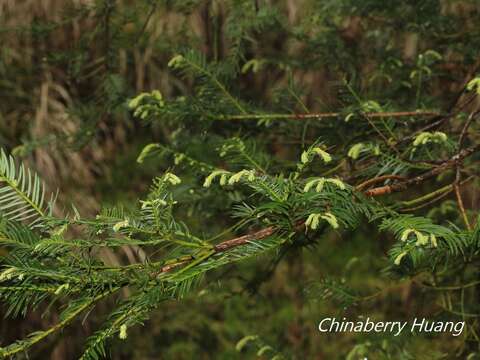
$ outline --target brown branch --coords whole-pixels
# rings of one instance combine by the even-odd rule
[[[344,113],[338,112],[321,112],[323,113],[281,114],[245,114],[222,116],[217,119],[220,120],[236,120],[259,119],[298,119],[296,120],[312,119],[333,118],[345,115]],[[362,114],[372,118],[399,117],[424,116],[442,116],[441,112],[425,110],[427,111],[412,111],[390,112],[375,112],[365,113]]]
[[[458,182],[456,180],[453,186],[454,188],[458,206],[462,215],[463,220],[468,230],[471,230],[472,228],[470,223],[464,206],[462,197],[460,191]]]
[[[402,138],[397,144],[401,144],[410,141],[414,138],[419,134],[439,127],[445,123],[448,120],[454,117],[460,113],[466,106],[476,99],[476,95],[470,97],[454,111],[450,111],[442,115],[440,114],[434,118],[434,121],[421,128],[409,135]]]
[[[404,181],[405,177],[397,175],[384,175],[382,176],[376,177],[365,181],[356,186],[356,190],[361,190],[370,186],[371,185],[387,180],[399,180]]]
[[[239,246],[244,245],[252,241],[259,240],[263,239],[272,235],[277,229],[273,226],[269,226],[253,233],[227,240],[218,244],[213,247],[214,254],[225,252],[231,249]],[[194,258],[192,257],[191,259],[187,259],[163,266],[155,275],[169,272],[174,269],[180,266],[190,263]],[[295,230],[300,230],[304,225],[304,221],[300,221],[295,225]]]
[[[471,230],[472,228],[466,212],[460,190],[461,174],[461,165],[462,161],[458,161],[456,164],[456,177],[455,181],[453,185],[458,206],[464,222],[468,230]],[[460,135],[458,143],[458,148],[460,152],[467,135],[469,127],[470,127],[477,115],[478,115],[479,111],[471,113],[467,119],[464,125]]]
[[[272,226],[265,228],[256,232],[252,234],[243,235],[243,236],[225,241],[214,246],[215,253],[223,252],[235,247],[245,244],[251,241],[265,238],[271,235],[275,232],[275,228]]]
[[[215,254],[224,252],[236,247],[240,246],[252,241],[257,240],[263,239],[273,234],[276,229],[272,226],[271,226],[253,233],[245,235],[222,242],[218,244],[213,247],[214,253]],[[154,272],[154,276],[169,272],[181,266],[189,263],[194,260],[193,256],[188,259],[183,259],[173,263],[165,265],[158,271]]]
[[[476,58],[478,59],[476,61],[468,72],[463,81],[460,90],[453,99],[449,107],[448,106],[449,111],[447,112],[451,112],[458,104],[461,99],[462,95],[465,93],[468,82],[473,79],[475,75],[480,69],[480,58]],[[475,96],[476,98],[476,93]]]
[[[441,173],[446,170],[455,166],[460,162],[466,157],[470,155],[479,149],[480,149],[480,144],[475,146],[462,150],[457,154],[450,159],[446,161],[442,164],[436,167],[429,171],[410,179],[394,184],[371,189],[365,192],[365,195],[370,196],[379,196],[388,194],[404,190],[410,186],[418,184]]]
[[[458,148],[459,150],[462,148],[464,140],[465,140],[469,128],[477,116],[480,112],[480,111],[475,111],[477,112],[472,112],[467,119],[467,120],[461,132],[458,144]]]
[[[163,266],[160,270],[160,271],[155,274],[156,275],[163,273],[169,272],[174,269],[180,266],[188,263],[193,260],[193,256],[192,259],[179,261],[174,263]]]

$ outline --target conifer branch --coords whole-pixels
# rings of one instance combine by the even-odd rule
[[[120,287],[115,287],[110,289],[87,300],[65,316],[60,322],[44,331],[36,332],[32,334],[27,338],[11,344],[6,347],[0,348],[0,357],[3,358],[9,357],[22,352],[54,333],[59,331],[67,326],[75,320],[79,315],[99,301],[120,289]]]
[[[225,96],[231,103],[234,106],[243,114],[246,114],[246,111],[240,103],[227,89],[218,79],[216,76],[207,69],[200,66],[186,57],[181,58],[190,66],[194,69],[199,73],[203,74],[210,79]]]
[[[458,67],[448,51],[452,38],[459,57],[468,58],[472,46],[456,42],[469,27],[463,27],[455,34],[446,34],[444,24],[472,23],[462,10],[425,6],[417,9],[410,4],[387,7],[368,4],[334,6],[313,1],[303,2],[302,21],[295,21],[296,7],[259,6],[258,1],[206,2],[180,1],[162,5],[156,0],[122,6],[115,0],[100,0],[91,5],[68,7],[57,20],[43,24],[37,16],[29,26],[14,27],[33,42],[47,76],[39,92],[16,50],[4,84],[22,103],[4,102],[1,113],[6,115],[6,133],[0,129],[2,139],[12,145],[35,134],[42,137],[15,148],[24,155],[41,146],[56,144],[55,160],[40,162],[39,168],[60,170],[71,158],[63,155],[61,145],[83,150],[74,156],[95,155],[89,173],[97,180],[97,160],[105,159],[106,179],[97,189],[109,188],[113,198],[135,199],[131,204],[108,207],[93,215],[85,208],[68,210],[65,216],[52,216],[53,200],[45,199],[45,188],[39,177],[2,151],[0,155],[0,294],[6,317],[19,317],[36,310],[49,317],[55,306],[59,314],[43,329],[0,349],[0,357],[18,356],[51,335],[58,334],[106,298],[113,309],[88,339],[82,359],[93,360],[110,357],[105,345],[110,338],[128,339],[127,329],[147,321],[162,302],[182,299],[202,282],[207,287],[197,296],[211,296],[216,279],[211,270],[232,269],[234,263],[267,254],[274,260],[265,273],[254,269],[254,286],[268,278],[285,255],[296,255],[295,250],[321,245],[320,256],[329,245],[324,236],[337,231],[358,231],[347,244],[326,259],[328,268],[345,266],[340,282],[322,272],[317,299],[334,301],[342,309],[376,298],[402,286],[393,279],[406,278],[409,287],[419,276],[433,291],[432,304],[440,302],[448,316],[475,316],[480,238],[480,224],[469,217],[479,209],[465,199],[478,185],[477,165],[480,147],[472,128],[479,111],[467,113],[480,93],[479,61],[462,78],[437,76],[440,68],[462,74],[465,63]],[[373,229],[392,233],[385,270],[392,278],[382,291],[363,296],[347,283],[350,273],[363,269],[360,258],[376,246],[363,248]],[[131,159],[137,143],[150,142],[138,156],[137,163],[162,158],[156,165],[167,171],[155,177],[147,195],[137,200],[116,177],[125,160]],[[95,135],[95,113],[103,120],[111,113],[122,120],[126,102],[134,117],[144,123],[159,122],[152,132],[139,131],[140,122],[106,122],[99,133],[108,153],[82,146]],[[390,359],[419,349],[383,340],[356,345],[346,358],[379,351]],[[390,38],[404,20],[416,28],[427,22],[433,26],[422,32],[422,52],[413,51],[417,41]],[[320,275],[296,264],[300,256],[290,256],[292,269],[287,275],[299,281]],[[71,27],[74,20],[75,46],[62,46],[63,37],[50,48],[47,39]],[[151,166],[145,172],[127,167],[127,176],[132,176],[132,189],[145,189],[144,176],[158,168]],[[449,196],[453,195],[427,215],[410,213]],[[24,113],[37,113],[36,127],[29,129],[18,116]],[[247,340],[260,344],[259,336],[247,336],[237,344],[237,351],[247,351]],[[480,340],[473,321],[464,339]],[[195,12],[201,12],[200,28],[188,29]],[[173,48],[180,53],[167,63],[164,50]],[[473,347],[463,346],[456,356],[472,356]],[[256,356],[275,355],[268,347],[262,346]],[[184,83],[166,73],[168,67],[186,79]],[[129,146],[120,146],[132,133],[139,137]],[[294,301],[295,310],[302,310],[303,294]],[[376,276],[381,269],[369,267],[366,274]],[[66,127],[52,124],[59,114]],[[396,19],[376,24],[378,16]],[[383,245],[371,258],[385,255]],[[145,43],[132,52],[132,41]],[[68,208],[68,191],[60,208]],[[414,111],[404,111],[407,104],[415,104]],[[295,341],[296,351],[305,341]],[[133,77],[124,73],[135,67]],[[107,172],[114,159],[115,171]],[[361,44],[360,48],[348,46],[351,42]],[[377,46],[388,39],[389,47]],[[72,170],[73,177],[86,173]],[[474,178],[468,188],[461,187]]]
[[[395,184],[383,186],[364,191],[365,195],[371,197],[383,196],[391,193],[405,190],[410,186],[419,184],[449,169],[457,164],[457,163],[480,149],[480,145],[466,149],[460,152],[439,166],[423,174],[410,179],[406,179],[400,176],[388,175],[375,178],[368,180],[357,186],[357,190],[361,190],[367,186],[382,181],[389,179],[396,179],[401,181]],[[255,240],[261,240],[270,236],[279,230],[272,226],[269,226],[253,233],[245,235],[222,242],[214,246],[214,251],[217,253],[227,251],[231,249],[248,243]],[[159,273],[165,273],[187,264],[194,260],[193,259],[186,259],[170,264],[164,266]],[[305,221],[299,221],[295,227],[297,231],[305,226]]]

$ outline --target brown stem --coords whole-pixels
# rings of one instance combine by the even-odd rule
[[[273,234],[276,229],[272,226],[265,228],[256,232],[252,234],[243,235],[243,236],[225,241],[214,246],[214,249],[217,253],[226,251],[232,248],[248,243],[249,241],[262,239],[267,237]]]
[[[434,121],[421,128],[409,135],[402,138],[398,143],[399,144],[407,142],[411,140],[416,137],[420,133],[432,130],[441,126],[450,119],[454,117],[460,113],[466,106],[476,99],[476,95],[472,97],[468,98],[465,102],[458,106],[458,108],[454,111],[450,111],[443,115],[440,114],[434,118]]]
[[[467,119],[467,120],[461,132],[458,144],[458,149],[461,149],[464,141],[468,132],[468,130],[471,125],[477,116],[480,112],[480,111],[475,111],[477,112],[472,112]]]
[[[345,114],[338,112],[324,112],[324,113],[280,114],[244,114],[223,116],[218,119],[221,120],[236,120],[259,119],[267,118],[276,119],[295,119],[299,120],[310,119],[335,118]],[[377,112],[363,113],[363,115],[373,118],[398,117],[423,116],[442,116],[441,112],[431,111],[403,111],[399,112]]]
[[[399,180],[404,181],[405,177],[397,175],[384,175],[382,176],[376,177],[365,181],[356,186],[356,190],[361,190],[370,186],[371,185],[387,180]]]
[[[365,192],[365,195],[370,196],[379,196],[387,194],[404,190],[410,186],[418,184],[441,173],[446,170],[455,166],[460,162],[466,157],[470,155],[479,149],[480,149],[480,144],[475,146],[462,150],[457,154],[442,164],[436,167],[429,171],[410,179],[394,184],[371,189]]]
[[[471,225],[466,212],[460,190],[461,174],[461,166],[462,162],[460,159],[456,164],[456,177],[455,181],[453,185],[455,193],[458,206],[462,215],[463,220],[468,230],[471,230]],[[467,135],[469,127],[470,127],[476,117],[479,113],[479,111],[475,111],[470,114],[462,129],[459,139],[458,144],[458,148],[460,152]]]
[[[256,240],[260,240],[272,235],[277,229],[273,226],[269,226],[253,233],[234,238],[220,243],[214,246],[213,249],[215,253],[220,253],[225,252],[231,249],[248,243]],[[169,272],[174,269],[178,267],[186,264],[191,262],[194,258],[179,261],[174,263],[163,266],[155,275]],[[304,225],[304,221],[299,221],[294,228],[299,231]]]
[[[463,220],[468,230],[471,230],[472,228],[465,210],[462,197],[460,192],[459,185],[457,181],[456,180],[453,186],[454,186],[455,193],[458,205],[459,208],[462,215]]]

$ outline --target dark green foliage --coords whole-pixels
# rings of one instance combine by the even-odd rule
[[[15,156],[0,153],[0,280],[0,299],[5,305],[5,317],[57,314],[54,323],[0,349],[0,357],[21,356],[43,340],[85,319],[96,309],[93,329],[84,340],[82,360],[111,358],[110,341],[132,341],[127,357],[147,358],[147,351],[170,358],[207,357],[318,358],[427,359],[479,357],[478,306],[480,231],[477,200],[478,186],[478,66],[474,63],[480,38],[478,31],[479,5],[469,1],[304,1],[300,2],[232,1],[221,2],[101,0],[85,5],[68,5],[56,21],[32,20],[29,26],[7,27],[1,31],[34,41],[36,55],[46,69],[41,79],[24,63],[15,63],[16,74],[6,71],[15,57],[0,58],[1,90],[8,93],[0,109],[13,127],[0,126],[0,140]],[[430,345],[430,338],[405,334],[397,339],[387,334],[342,335],[337,338],[320,338],[315,328],[322,316],[357,317],[367,315],[393,321],[421,316],[467,322],[463,335]],[[84,199],[51,195],[41,180],[20,160],[39,159],[61,171],[71,165],[75,182],[101,190],[100,210],[82,209]],[[80,20],[89,29],[78,36],[74,45],[57,49],[47,44]],[[31,81],[38,85],[40,101],[31,126],[20,117],[15,106],[32,113],[31,99],[24,94]],[[138,335],[137,325],[149,326],[149,339]],[[64,69],[54,83],[51,69]],[[191,22],[196,14],[203,21],[197,29]],[[52,88],[61,96],[48,98]],[[91,164],[90,172],[82,172],[84,164]],[[222,308],[211,314],[210,305]]]

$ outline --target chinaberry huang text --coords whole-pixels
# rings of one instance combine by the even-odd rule
[[[465,321],[431,321],[424,318],[416,318],[409,322],[405,321],[374,321],[368,318],[355,321],[350,321],[345,318],[340,319],[332,318],[325,318],[320,321],[318,327],[319,331],[323,333],[361,332],[369,333],[370,332],[389,332],[398,337],[402,332],[407,331],[414,333],[451,333],[452,336],[458,336],[464,331]]]

